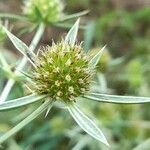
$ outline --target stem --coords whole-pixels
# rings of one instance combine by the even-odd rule
[[[51,106],[52,108],[52,103],[53,101],[48,100],[46,101],[39,107],[27,117],[22,121],[6,133],[0,137],[0,144],[1,144],[9,138],[14,135],[29,123],[33,120],[39,115],[43,112],[49,107]]]
[[[40,24],[40,25],[29,47],[29,48],[31,51],[35,51],[34,50],[39,42],[44,32],[45,26],[44,24]],[[15,84],[15,80],[13,79],[9,79],[6,84],[2,92],[0,99],[0,104],[4,102],[7,98],[14,84]],[[15,71],[14,72],[16,75],[23,69],[27,62],[28,61],[26,57],[23,57],[23,58],[19,65],[17,66]]]

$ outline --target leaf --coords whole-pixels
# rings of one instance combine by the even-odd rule
[[[86,132],[93,137],[99,141],[103,143],[108,146],[109,146],[109,145],[103,133],[102,132],[91,119],[90,119],[82,112],[81,112],[79,108],[76,107],[78,106],[72,105],[71,105],[67,107],[70,113],[79,126]]]
[[[85,10],[83,11],[69,15],[64,16],[60,21],[65,21],[71,19],[80,17],[87,14],[88,12],[89,14],[89,10]]]
[[[43,112],[49,107],[51,106],[52,108],[53,101],[47,100],[49,101],[46,101],[39,107],[27,117],[22,121],[10,130],[0,137],[0,144],[1,144],[9,138],[15,134],[19,131],[29,123],[33,120],[39,115]]]
[[[89,65],[90,67],[95,68],[95,67],[99,61],[102,54],[106,46],[106,44],[94,57],[90,60]]]
[[[27,20],[27,18],[23,16],[14,14],[4,13],[0,13],[0,18],[8,18],[14,20],[19,20],[23,21]]]
[[[7,35],[12,42],[13,44],[16,48],[18,50],[25,56],[26,56],[33,66],[35,66],[33,60],[33,59],[35,56],[35,54],[30,50],[28,46],[15,36],[10,32],[3,26],[2,26]]]
[[[33,94],[31,95],[19,98],[12,100],[7,101],[2,103],[1,105],[0,103],[0,111],[12,109],[17,108],[22,106],[27,105],[34,102],[38,101],[46,97],[46,95],[40,95],[42,96],[39,95]]]
[[[39,26],[39,27],[29,47],[30,51],[33,51],[37,45],[40,40],[45,29],[45,26],[42,22]],[[4,88],[1,94],[0,103],[4,102],[7,98],[15,82],[15,80],[11,79],[9,79]],[[27,62],[26,56],[24,56],[19,65],[18,64],[14,73],[17,74],[18,74],[18,71],[21,71],[23,69]]]
[[[79,23],[80,19],[78,19],[69,31],[67,35],[66,34],[65,42],[71,44],[73,46],[75,43],[76,39],[79,26]]]
[[[63,23],[65,22],[61,23],[63,22],[59,23],[58,22],[53,24],[55,27],[64,28],[69,29],[74,25],[71,23]],[[79,28],[80,29],[84,30],[86,27],[85,25],[80,25]]]
[[[150,98],[148,97],[142,97],[130,96],[126,96],[112,95],[104,94],[94,93],[90,93],[92,94],[88,94],[84,95],[84,97],[89,99],[90,100],[99,101],[99,102],[114,103],[127,104],[131,104],[146,103],[150,103]]]

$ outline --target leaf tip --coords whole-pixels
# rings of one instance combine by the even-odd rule
[[[92,10],[89,9],[85,10],[86,14],[90,13],[90,11]]]
[[[80,18],[78,18],[75,23],[75,24],[79,26],[80,20]]]
[[[107,45],[104,45],[101,49],[100,51],[103,52],[105,49]]]
[[[102,142],[106,145],[106,146],[110,148],[110,146],[106,139],[104,139],[106,140]]]

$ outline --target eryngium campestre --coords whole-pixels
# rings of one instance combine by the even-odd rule
[[[42,49],[40,49],[40,56],[38,56],[36,61],[35,62],[36,66],[34,70],[33,71],[33,80],[35,84],[35,90],[37,93],[44,94],[48,94],[51,98],[56,99],[60,99],[66,102],[75,101],[75,98],[83,94],[89,90],[89,85],[91,81],[91,77],[93,73],[93,69],[89,67],[89,58],[84,52],[81,46],[81,44],[72,46],[63,41],[57,44],[53,43],[52,46],[48,46]]]
[[[51,23],[56,22],[62,17],[63,13],[62,10],[63,12],[63,4],[61,0],[26,0],[24,4],[26,5],[23,7],[23,11],[26,16],[27,14],[27,16],[31,21],[36,22],[41,22],[41,21],[45,23]]]

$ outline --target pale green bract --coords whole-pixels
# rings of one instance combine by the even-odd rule
[[[73,46],[75,44],[78,31],[79,25],[79,20],[80,22],[79,18],[72,27],[66,36],[65,41],[67,43],[71,44]]]
[[[34,66],[34,63],[32,59],[35,57],[34,53],[30,50],[28,46],[15,36],[10,32],[3,26],[3,28],[5,32],[16,48],[18,50],[25,56],[26,56],[33,66]]]
[[[68,109],[70,113],[74,119],[83,130],[96,139],[108,146],[109,146],[109,145],[103,133],[102,132],[92,120],[90,119],[82,112],[80,110],[77,106],[73,105],[69,105],[71,106],[68,106]]]
[[[44,33],[45,27],[46,26],[42,23],[41,23],[38,28],[34,36],[28,49],[32,52],[36,47],[41,38],[43,33]],[[24,68],[28,60],[26,56],[24,56],[21,61],[16,67],[15,71],[13,72],[8,68],[10,68],[7,64],[7,67],[5,62],[4,64],[4,59],[1,61],[3,61],[2,68],[10,74],[14,76],[17,76],[19,72],[20,71]],[[15,83],[15,80],[11,78],[10,78],[5,85],[5,87],[4,87],[0,97],[0,103],[3,103],[7,98],[12,88]],[[17,40],[13,42],[17,42],[16,41],[19,40],[16,36],[15,38],[17,38]],[[25,45],[19,45],[22,47]],[[22,44],[21,42],[18,43]],[[25,47],[27,47],[26,45]],[[20,50],[22,50],[21,48]],[[9,34],[9,31],[8,32]]]
[[[84,97],[89,99],[90,100],[102,102],[111,103],[127,104],[133,104],[146,103],[150,103],[150,98],[148,97],[144,97],[128,96],[124,96],[114,95],[102,94],[96,93],[92,93],[90,94],[84,95]]]
[[[0,144],[1,144],[10,137],[15,134],[19,131],[29,123],[33,120],[39,115],[43,112],[48,108],[51,108],[53,103],[51,102],[53,101],[48,101],[50,100],[46,101],[40,106],[32,113],[22,121],[13,128],[4,134],[0,137]]]
[[[60,21],[64,21],[69,20],[75,18],[77,18],[81,16],[85,15],[90,11],[86,10],[84,11],[83,11],[69,15],[64,16],[61,20],[60,18]]]
[[[0,111],[12,109],[20,107],[25,105],[30,104],[34,102],[38,101],[46,97],[46,95],[41,95],[33,94],[31,95],[19,98],[12,100],[7,101],[2,103],[0,106]]]
[[[90,63],[90,67],[96,68],[95,67],[99,61],[104,49],[105,49],[106,46],[105,46],[101,49],[100,50],[91,60]]]

